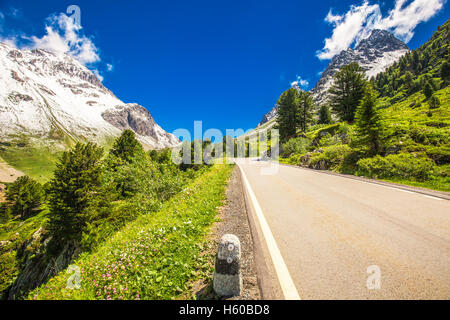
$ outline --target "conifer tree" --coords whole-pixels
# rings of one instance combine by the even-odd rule
[[[40,183],[39,183],[28,176],[21,176],[14,181],[8,188],[6,192],[7,206],[9,207],[10,213],[14,216],[19,215],[23,218],[28,218],[34,213],[38,212],[44,200],[44,191]]]
[[[279,108],[278,109],[278,124],[277,128],[279,129],[280,140],[285,141],[296,134],[297,122],[297,105],[298,91],[294,88],[292,88],[284,92],[283,92],[278,101]]]
[[[124,130],[119,138],[117,138],[110,152],[112,154],[118,157],[127,162],[131,162],[136,153],[143,150],[142,146],[139,142],[135,137],[135,133],[131,130]]]
[[[430,99],[434,92],[433,83],[432,85],[431,80],[428,80],[425,84],[423,90],[423,92],[426,97],[426,99]]]
[[[103,153],[103,149],[90,142],[86,144],[78,143],[73,149],[64,152],[61,157],[54,172],[54,176],[49,185],[49,194],[50,224],[49,228],[56,241],[80,240],[83,229],[92,216],[98,208],[105,205],[102,196],[102,175],[101,160]]]
[[[365,146],[368,150],[368,154],[372,156],[381,153],[383,146],[383,126],[379,111],[376,106],[378,93],[373,88],[371,85],[367,85],[364,95],[360,105],[357,109],[355,116],[355,120],[358,134],[358,142]]]
[[[352,63],[342,68],[335,74],[333,86],[329,89],[330,97],[330,103],[331,107],[342,120],[351,123],[354,121],[355,112],[364,94],[364,88],[367,82],[364,70],[356,63]]]
[[[428,101],[429,108],[432,109],[436,109],[440,107],[440,99],[434,94],[433,94]]]
[[[450,63],[448,61],[444,61],[441,66],[440,75],[442,79],[443,80],[447,82],[449,79],[450,81]]]
[[[323,105],[320,107],[319,114],[319,118],[318,123],[321,124],[327,124],[331,123],[332,119],[331,117],[331,113],[328,106],[327,105]]]
[[[296,127],[300,129],[302,132],[306,132],[307,127],[311,123],[313,118],[312,111],[315,107],[314,102],[309,92],[300,91],[296,100],[297,108],[297,113],[296,120],[297,122]]]

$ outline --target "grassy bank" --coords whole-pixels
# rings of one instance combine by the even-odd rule
[[[142,216],[117,233],[92,253],[83,255],[73,263],[81,269],[81,289],[66,289],[66,283],[69,275],[65,270],[29,295],[29,299],[175,299],[188,290],[187,283],[212,271],[209,265],[200,254],[209,229],[216,218],[217,210],[222,204],[225,197],[225,188],[232,171],[232,165],[215,165],[210,171],[202,175],[182,191],[164,204],[161,210],[155,213]]]
[[[325,169],[341,173],[350,174],[414,186],[450,192],[450,169],[449,165],[450,153],[450,128],[449,124],[450,116],[450,86],[434,93],[441,100],[441,107],[430,111],[424,95],[420,92],[410,96],[406,99],[385,108],[380,108],[380,112],[385,125],[385,154],[381,156],[367,157],[354,142],[358,140],[355,125],[351,125],[344,122],[312,126],[306,133],[291,139],[283,144],[283,151],[280,158],[281,163],[296,165],[317,169]]]

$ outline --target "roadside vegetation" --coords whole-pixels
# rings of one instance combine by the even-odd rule
[[[176,207],[177,200],[170,202],[176,195],[185,194],[190,189],[190,196],[194,198],[197,188],[186,189],[192,182],[207,174],[217,185],[210,185],[211,198],[218,197],[219,181],[212,178],[211,174],[212,166],[203,164],[177,165],[172,162],[170,149],[145,152],[132,131],[126,130],[117,138],[108,152],[94,143],[78,143],[72,148],[62,153],[56,164],[51,178],[42,184],[28,176],[24,176],[7,185],[5,199],[0,205],[0,296],[4,299],[8,297],[16,299],[26,297],[30,291],[44,283],[66,267],[76,259],[97,251],[118,232],[133,222],[137,229],[140,223],[144,224],[154,232],[148,235],[146,246],[164,246],[157,230],[171,223],[178,223],[178,220],[169,220],[178,214]],[[182,235],[194,238],[185,240],[190,243],[200,235],[200,230],[198,234],[186,232]],[[176,241],[181,240],[168,235],[166,239],[171,239],[171,245],[177,246]],[[228,170],[225,166],[220,171],[217,167],[213,170],[217,175]],[[201,208],[189,204],[191,208],[201,215]],[[205,214],[214,215],[209,206],[205,207]],[[126,236],[122,232],[122,237],[134,237],[131,233]],[[194,212],[188,210],[185,217]],[[208,203],[199,201],[201,206]],[[135,288],[130,283],[129,288]]]
[[[226,185],[231,173],[232,167],[227,165],[215,165],[211,170],[200,176],[182,191],[164,204],[160,210],[150,215],[144,215],[128,225],[91,253],[84,253],[73,263],[81,269],[81,288],[71,290],[66,287],[67,280],[70,275],[64,270],[41,287],[30,293],[29,299],[174,299],[189,290],[188,283],[210,274],[212,270],[206,258],[201,256],[201,251],[204,245],[209,228],[216,219],[217,210],[223,203]]]
[[[369,80],[364,77],[364,72],[355,62],[342,68],[334,77],[334,83],[329,92],[330,97],[327,105],[316,106],[306,103],[304,97],[309,94],[292,88],[282,94],[279,101],[278,127],[280,131],[281,147],[280,162],[323,170],[329,170],[450,192],[450,86],[450,21],[441,26],[429,41],[419,48],[407,54],[384,72]],[[316,117],[300,116],[315,111]]]

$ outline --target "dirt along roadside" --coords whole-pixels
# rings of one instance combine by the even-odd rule
[[[245,204],[240,170],[238,166],[235,166],[227,188],[227,199],[223,207],[220,208],[218,220],[211,229],[210,238],[213,245],[208,249],[211,256],[212,263],[215,256],[220,238],[226,234],[234,234],[240,239],[241,245],[241,269],[243,280],[243,287],[241,296],[229,298],[229,300],[256,300],[261,299],[261,295],[257,276],[257,272],[253,247],[253,242]],[[216,299],[218,298],[214,293],[212,289],[212,274],[211,277],[194,285],[193,288],[197,299]]]

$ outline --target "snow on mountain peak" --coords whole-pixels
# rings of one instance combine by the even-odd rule
[[[328,96],[328,91],[332,85],[333,81],[333,76],[344,66],[356,61],[366,72],[366,76],[370,78],[385,70],[410,50],[405,43],[398,39],[391,33],[385,30],[374,29],[367,38],[361,40],[354,49],[350,48],[342,51],[338,55],[334,56],[330,63],[322,74],[320,79],[314,88],[310,91],[314,100],[318,106],[326,103]],[[261,125],[274,118],[278,114],[275,106],[270,112],[265,115],[259,125]]]
[[[111,91],[104,87],[100,80],[88,69],[78,61],[67,54],[40,49],[26,50],[20,50],[0,42],[0,80],[2,84],[0,88],[0,137],[3,141],[19,133],[34,136],[51,139],[52,134],[57,131],[75,141],[91,140],[100,143],[107,141],[112,137],[118,136],[123,129],[130,129],[135,131],[138,139],[149,148],[157,148],[170,147],[178,144],[179,140],[174,136],[164,131],[153,119],[148,110],[138,104],[127,104],[118,99]],[[115,116],[123,119],[114,119]],[[122,118],[125,113],[127,118]]]
[[[383,71],[397,61],[410,50],[407,45],[386,30],[375,29],[371,32],[370,36],[360,41],[354,49],[350,48],[341,52],[333,58],[328,66],[322,74],[321,78],[314,88],[311,92],[314,99],[318,105],[325,103],[328,97],[327,92],[332,85],[332,80],[334,75],[340,68],[353,62],[357,62],[366,72],[368,78],[372,77]]]

